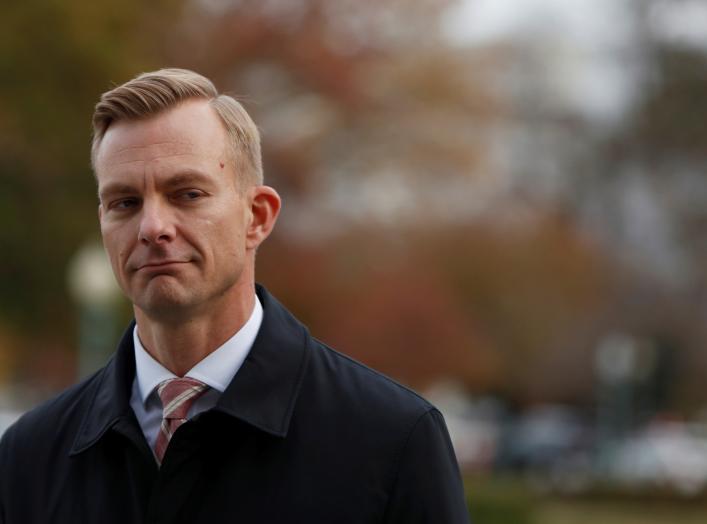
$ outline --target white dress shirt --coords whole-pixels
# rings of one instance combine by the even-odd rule
[[[253,310],[250,317],[240,330],[222,345],[194,366],[185,375],[207,384],[210,388],[194,402],[188,413],[187,418],[214,407],[220,396],[234,377],[250,351],[261,325],[263,316],[263,308],[256,295]],[[145,350],[139,338],[136,326],[133,332],[136,370],[136,375],[133,382],[130,403],[148,443],[153,450],[162,420],[162,404],[157,393],[156,388],[162,381],[177,377],[158,362]]]

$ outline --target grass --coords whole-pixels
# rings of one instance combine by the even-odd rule
[[[707,522],[707,508],[703,507],[685,506],[675,503],[668,504],[663,502],[661,507],[657,507],[651,504],[640,504],[635,501],[629,503],[613,502],[568,501],[550,501],[539,504],[535,511],[534,522],[538,524],[595,524],[599,522],[605,524],[694,524]]]
[[[605,493],[571,497],[549,494],[541,495],[534,493],[521,479],[492,477],[476,478],[468,477],[465,482],[473,524],[671,524],[702,524],[707,522],[707,502],[703,500],[683,500],[678,498],[652,497],[646,494],[621,496],[615,493]]]

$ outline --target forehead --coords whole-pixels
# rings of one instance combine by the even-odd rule
[[[132,166],[146,168],[146,164],[195,163],[217,162],[225,156],[227,135],[221,120],[206,100],[186,101],[173,108],[146,119],[122,121],[112,124],[106,132],[96,154],[96,173],[100,179],[102,173],[126,169]]]

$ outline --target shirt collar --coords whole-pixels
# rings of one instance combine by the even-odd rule
[[[184,375],[200,381],[214,389],[223,392],[236,374],[249,352],[260,328],[263,317],[263,308],[256,294],[253,310],[249,318],[242,328],[222,345],[198,363]],[[141,398],[144,404],[157,386],[165,380],[177,377],[151,356],[144,348],[138,336],[138,325],[133,330],[133,341],[135,356],[136,380]]]
[[[251,348],[236,375],[218,400],[215,410],[237,418],[263,431],[279,437],[286,436],[301,385],[307,370],[313,342],[306,328],[260,285],[255,288],[263,310],[262,325]],[[94,445],[111,428],[134,435],[135,439],[144,439],[129,402],[133,380],[135,379],[135,355],[132,323],[126,331],[115,355],[106,366],[80,386],[86,389],[86,395],[92,397],[70,453],[74,455],[80,453]]]

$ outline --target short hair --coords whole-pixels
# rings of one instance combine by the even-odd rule
[[[151,117],[176,106],[184,101],[192,99],[206,99],[219,116],[227,132],[229,142],[228,151],[235,164],[237,173],[245,172],[255,184],[263,184],[263,174],[259,131],[251,118],[241,104],[231,96],[219,93],[212,82],[207,78],[190,70],[174,68],[165,68],[156,71],[143,73],[129,81],[102,94],[93,114],[93,136],[91,154],[91,159],[94,170],[97,152],[103,138],[111,124],[120,121],[138,120]]]

